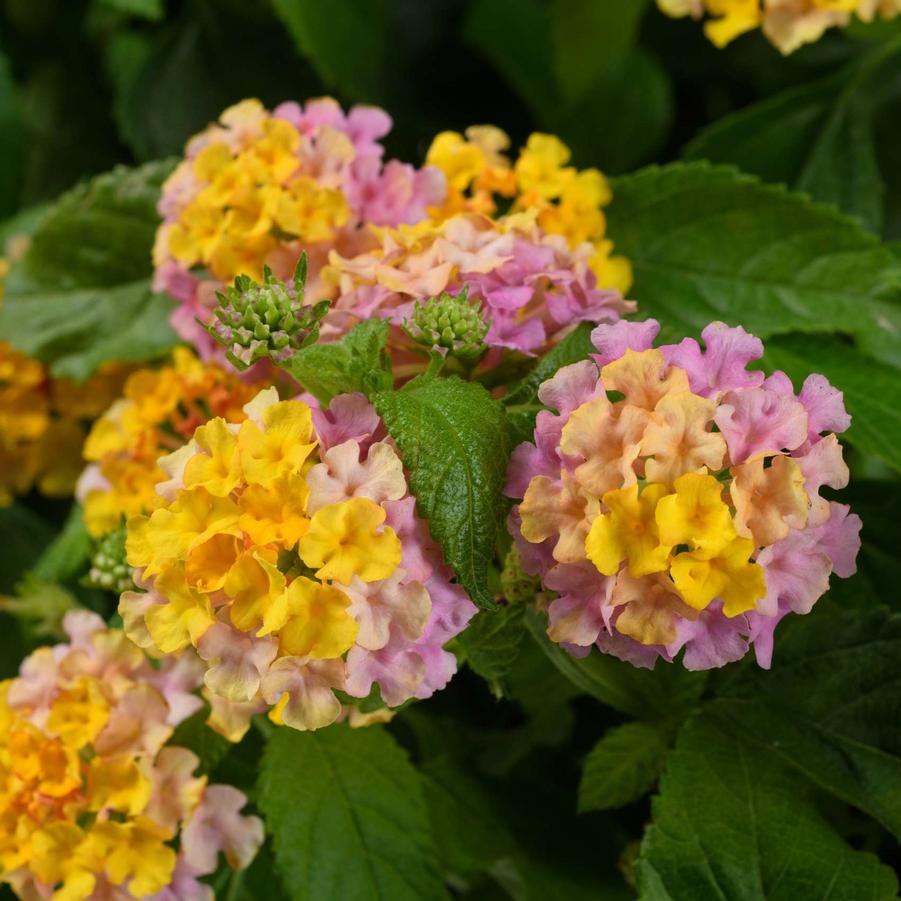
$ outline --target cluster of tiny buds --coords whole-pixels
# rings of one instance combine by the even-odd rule
[[[100,538],[91,560],[91,567],[86,579],[88,585],[118,594],[134,588],[133,571],[126,561],[126,528],[121,526]]]
[[[291,283],[287,284],[276,277],[268,266],[264,266],[264,279],[261,285],[246,275],[239,275],[225,293],[218,293],[219,304],[214,311],[215,321],[203,327],[226,351],[226,356],[237,369],[244,371],[259,360],[268,359],[280,365],[299,350],[318,340],[321,321],[329,308],[329,300],[310,305],[304,304],[304,291],[307,273],[307,259],[303,253],[295,270]]]
[[[431,350],[465,359],[477,358],[486,351],[485,338],[492,323],[483,316],[481,305],[471,303],[468,298],[468,287],[464,286],[458,295],[444,293],[437,297],[415,302],[413,316],[405,320],[402,327],[405,333],[416,343]]]

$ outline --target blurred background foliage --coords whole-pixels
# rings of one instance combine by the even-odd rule
[[[746,171],[808,191],[818,198],[835,202],[889,239],[901,240],[901,171],[892,156],[901,140],[901,22],[830,31],[822,40],[784,59],[756,32],[719,51],[707,42],[696,22],[666,18],[644,0],[252,0],[3,0],[0,31],[0,218],[49,200],[80,179],[120,163],[142,162],[180,153],[187,138],[240,98],[257,95],[267,105],[329,93],[345,103],[380,103],[394,116],[395,128],[387,140],[389,154],[418,162],[436,131],[489,121],[502,127],[520,144],[532,129],[557,132],[572,149],[576,164],[618,175],[648,163],[699,157],[738,164]]]

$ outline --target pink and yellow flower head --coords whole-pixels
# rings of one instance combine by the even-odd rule
[[[0,881],[7,882],[22,898],[52,898],[70,901],[93,898],[191,898],[212,900],[212,890],[198,880],[216,870],[221,850],[230,865],[240,869],[250,863],[264,837],[260,819],[239,814],[247,799],[231,786],[207,784],[207,778],[194,774],[200,762],[191,750],[167,744],[176,726],[203,704],[196,694],[203,668],[196,656],[171,657],[156,669],[120,630],[107,629],[101,619],[88,611],[72,612],[63,621],[69,642],[37,650],[23,662],[18,678],[0,684]]]
[[[53,497],[70,496],[82,467],[81,450],[85,437],[87,423],[98,416],[116,397],[128,372],[126,367],[111,363],[106,365],[85,383],[77,384],[68,379],[52,378],[43,364],[19,352],[5,342],[0,342],[0,507],[11,503],[16,495],[27,493],[34,486],[43,494]]]
[[[534,443],[520,444],[510,462],[507,494],[521,499],[509,522],[526,570],[557,596],[549,605],[549,636],[575,653],[587,653],[592,645],[640,666],[652,666],[659,656],[671,662],[682,649],[687,669],[707,669],[741,658],[753,644],[759,665],[770,666],[775,625],[789,613],[807,614],[827,588],[831,572],[845,578],[854,573],[861,522],[847,507],[820,497],[821,487],[843,488],[849,476],[836,435],[850,425],[840,394],[822,375],[809,375],[798,395],[782,371],[767,377],[746,367],[764,353],[761,341],[741,329],[714,322],[703,330],[704,348],[693,339],[653,348],[659,324],[652,320],[600,326],[591,335],[598,352],[590,359],[563,368],[540,388],[539,397],[550,409],[537,414]]]
[[[632,273],[627,259],[613,255],[613,244],[605,237],[606,223],[603,209],[613,197],[608,182],[599,170],[592,168],[581,171],[570,165],[570,149],[554,135],[533,132],[514,163],[507,155],[511,142],[505,132],[493,126],[472,126],[463,134],[446,130],[435,137],[427,153],[426,162],[442,170],[447,178],[448,196],[443,206],[429,211],[438,222],[461,212],[474,212],[497,217],[499,200],[513,212],[533,212],[541,229],[548,234],[562,235],[571,250],[591,245],[586,257],[600,287],[626,293],[631,287]]]
[[[279,401],[275,389],[266,389],[244,408],[248,418],[238,425],[216,417],[197,429],[191,443],[160,462],[171,478],[158,486],[162,502],[150,516],[135,516],[128,522],[128,560],[139,569],[147,592],[124,593],[119,606],[128,635],[139,645],[168,656],[192,645],[205,662],[204,680],[214,710],[213,725],[232,739],[244,733],[251,714],[269,707],[271,719],[305,731],[335,722],[343,709],[336,691],[365,699],[376,685],[384,702],[392,707],[443,688],[455,671],[457,661],[442,646],[464,628],[476,609],[455,583],[423,521],[416,516],[400,457],[375,411],[360,394],[335,397],[326,413],[299,400]]]
[[[670,17],[691,16],[698,19],[705,15],[709,16],[704,25],[705,34],[718,47],[723,47],[745,32],[761,28],[768,40],[784,54],[790,54],[806,43],[817,41],[827,29],[834,27],[847,27],[854,15],[865,22],[872,22],[877,16],[889,20],[901,14],[901,0],[657,0],[659,8]]]
[[[188,350],[181,348],[174,351],[171,364],[157,369],[142,369],[131,374],[125,383],[123,394],[94,424],[84,444],[83,453],[89,464],[79,479],[77,493],[85,508],[85,522],[91,534],[98,537],[119,526],[124,517],[155,508],[161,501],[154,488],[166,475],[157,462],[160,456],[183,446],[192,436],[197,427],[215,416],[239,423],[245,416],[242,408],[259,389],[242,381],[233,373],[211,363],[203,364]]]
[[[332,248],[353,253],[372,242],[366,224],[394,226],[423,219],[429,206],[442,203],[445,191],[443,174],[431,167],[419,170],[395,160],[384,162],[380,140],[391,129],[391,117],[376,107],[355,106],[346,115],[333,99],[323,98],[305,104],[283,103],[270,113],[256,100],[246,100],[224,111],[218,122],[188,141],[185,159],[165,183],[159,208],[163,219],[154,249],[155,285],[183,303],[172,319],[179,335],[193,342],[205,357],[214,349],[207,335],[194,321],[197,316],[208,322],[216,291],[242,273],[259,281],[265,262],[283,279],[291,275],[303,249],[308,253],[311,291],[318,292],[318,270]]]
[[[381,230],[379,247],[351,258],[333,252],[323,278],[337,284],[337,297],[326,323],[345,331],[356,321],[377,316],[388,319],[398,326],[413,315],[415,302],[444,293],[459,294],[467,286],[470,302],[480,305],[491,326],[484,341],[491,348],[516,350],[533,356],[555,344],[580,321],[611,322],[635,307],[617,291],[600,288],[591,266],[592,245],[584,243],[572,249],[563,235],[546,233],[536,222],[535,213],[520,213],[495,220],[481,213],[459,213],[441,221]]]

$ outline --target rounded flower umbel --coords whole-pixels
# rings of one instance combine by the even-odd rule
[[[782,371],[768,377],[746,366],[763,355],[763,343],[743,330],[715,323],[703,330],[704,349],[694,339],[652,348],[659,325],[652,320],[597,327],[591,336],[598,352],[590,359],[563,368],[540,388],[539,397],[550,409],[537,414],[534,442],[518,446],[511,461],[507,493],[522,500],[511,514],[510,525],[526,570],[540,576],[544,588],[557,593],[549,608],[549,636],[575,653],[587,653],[591,645],[640,666],[652,666],[659,656],[671,662],[681,650],[687,669],[707,669],[741,658],[753,644],[759,665],[770,666],[775,627],[789,613],[807,614],[827,588],[832,571],[843,578],[854,574],[861,522],[847,507],[820,497],[821,487],[843,488],[849,476],[836,435],[850,425],[840,394],[822,375],[809,375],[798,395]]]
[[[395,160],[386,161],[380,140],[391,130],[391,117],[376,107],[356,106],[345,114],[335,100],[320,97],[303,106],[289,101],[268,112],[258,100],[245,100],[225,110],[218,121],[188,141],[185,157],[164,185],[159,210],[163,218],[154,247],[155,286],[182,303],[171,318],[177,333],[194,344],[205,359],[217,349],[200,323],[209,323],[216,303],[215,293],[243,273],[259,281],[267,263],[279,278],[289,278],[304,250],[309,256],[311,287],[320,295],[319,272],[331,249],[353,254],[373,244],[367,224],[391,226],[423,220],[430,205],[442,202],[445,192],[443,173],[429,166],[421,170]]]
[[[444,686],[456,670],[456,659],[442,646],[463,629],[475,611],[415,512],[401,461],[377,414],[361,394],[335,397],[328,411],[312,409],[301,400],[279,401],[275,389],[267,389],[244,408],[248,418],[238,426],[217,418],[198,428],[191,443],[160,463],[173,477],[159,486],[163,504],[150,515],[129,520],[128,561],[139,569],[147,592],[123,594],[119,607],[128,633],[137,644],[166,655],[193,645],[207,666],[204,677],[218,729],[234,739],[242,735],[252,714],[271,706],[270,718],[305,731],[335,722],[343,709],[336,691],[366,699],[376,686],[384,703],[394,707],[412,698],[425,698]]]
[[[216,871],[221,851],[230,865],[239,869],[249,864],[263,840],[263,825],[257,817],[240,815],[247,798],[239,791],[227,785],[211,785],[196,772],[200,762],[192,750],[167,744],[176,726],[203,704],[195,693],[203,669],[195,655],[169,658],[156,669],[120,630],[108,629],[97,615],[79,610],[66,615],[64,626],[69,642],[37,650],[23,662],[18,678],[0,683],[0,876],[21,898],[63,898],[67,901],[96,898],[213,901],[213,890],[199,879]]]

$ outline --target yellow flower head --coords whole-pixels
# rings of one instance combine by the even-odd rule
[[[374,441],[379,419],[366,401],[357,396],[339,397],[319,420],[302,400],[280,401],[275,389],[265,389],[243,407],[246,418],[239,427],[216,418],[201,426],[187,445],[160,464],[171,474],[156,511],[129,519],[126,547],[130,564],[138,568],[146,592],[126,592],[120,600],[120,612],[130,636],[153,653],[168,655],[193,646],[206,665],[205,681],[213,711],[210,723],[231,738],[240,738],[260,704],[270,706],[276,720],[298,728],[318,728],[331,722],[342,712],[336,689],[367,697],[372,686],[370,657],[388,646],[405,651],[387,668],[402,671],[383,686],[385,703],[395,706],[420,691],[428,673],[416,645],[425,633],[432,607],[426,579],[449,579],[433,549],[422,544],[424,529],[416,524],[401,462],[391,440]],[[471,604],[459,596],[459,621],[466,621]],[[366,436],[344,440],[362,425]],[[448,637],[439,631],[437,654]],[[405,551],[399,534],[412,544]]]
[[[767,375],[749,365],[763,355],[762,342],[742,329],[714,322],[702,331],[703,347],[692,338],[654,348],[657,321],[600,325],[592,335],[597,355],[563,368],[539,389],[539,398],[552,409],[538,413],[534,442],[519,447],[511,459],[507,491],[522,500],[509,517],[526,572],[538,574],[548,592],[549,635],[561,644],[602,649],[642,666],[680,654],[689,669],[707,669],[741,658],[753,641],[762,666],[770,661],[772,631],[787,611],[806,613],[827,588],[831,570],[844,577],[853,573],[860,521],[843,506],[820,496],[820,487],[843,488],[850,478],[836,433],[850,424],[840,393],[821,375],[810,375],[797,395],[786,373]]]

